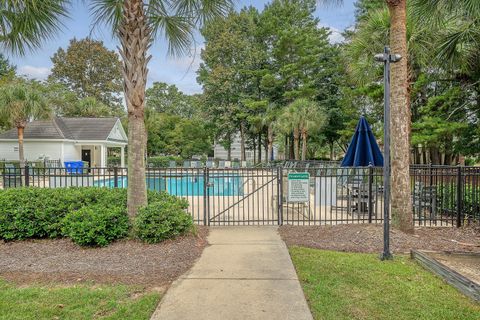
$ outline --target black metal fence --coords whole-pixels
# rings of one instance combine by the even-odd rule
[[[188,210],[197,224],[210,225],[276,225],[281,224],[304,225],[329,225],[343,223],[381,223],[383,218],[383,181],[382,168],[361,168],[321,167],[310,166],[293,168],[280,166],[268,168],[146,168],[146,181],[148,189],[166,192],[187,199],[190,205]],[[416,225],[429,226],[459,226],[480,222],[480,167],[411,166],[411,194],[413,217]],[[83,187],[91,187],[126,188],[128,183],[126,168],[94,168],[68,169],[60,167],[34,167],[29,165],[23,168],[7,166],[1,172],[0,187],[5,188],[28,186],[44,188]],[[308,173],[304,198],[300,200],[292,198],[293,190],[289,190],[291,173]]]

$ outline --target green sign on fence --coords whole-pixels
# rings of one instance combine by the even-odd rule
[[[309,181],[310,177],[309,173],[288,173],[288,202],[309,202],[310,191],[309,188]]]

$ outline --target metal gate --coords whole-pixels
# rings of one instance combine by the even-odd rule
[[[205,169],[205,175],[204,220],[205,225],[276,225],[281,224],[281,215],[279,203],[283,199],[277,195],[282,194],[279,169],[275,168],[238,168],[234,169]]]

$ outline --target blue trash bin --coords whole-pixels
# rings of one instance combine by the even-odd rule
[[[66,172],[70,174],[83,174],[83,167],[84,165],[82,161],[65,161],[64,164],[65,164]]]

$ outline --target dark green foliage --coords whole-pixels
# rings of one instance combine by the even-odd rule
[[[188,205],[185,200],[181,200],[170,196],[164,199],[168,201],[152,202],[147,206],[139,210],[134,223],[134,228],[136,236],[143,241],[149,243],[157,243],[162,241],[185,233],[193,229],[193,222],[192,217],[185,212],[184,209]]]
[[[62,221],[63,225],[62,232],[77,244],[84,246],[105,246],[115,240],[123,238],[128,235],[129,227],[129,222],[125,207],[115,207],[113,203],[111,206],[103,205],[94,205],[82,207],[78,210],[68,213]]]
[[[181,157],[171,156],[157,156],[153,157],[149,157],[147,160],[148,165],[150,165],[154,167],[169,167],[170,161],[175,161],[175,162],[177,166],[181,166],[182,164],[182,159]]]
[[[62,219],[70,212],[92,205],[126,207],[126,191],[122,189],[88,188],[51,189],[29,188],[12,188],[0,192],[0,238],[7,240],[11,240],[31,238],[55,238],[62,235]]]
[[[104,246],[116,239],[126,237],[129,231],[128,218],[126,212],[127,194],[126,189],[120,189],[92,188],[59,188],[55,189],[39,188],[16,188],[0,190],[0,239],[7,240],[19,240],[33,238],[57,238],[68,235],[77,244],[90,246],[95,245]],[[182,219],[191,219],[184,210],[188,208],[188,201],[171,195],[165,192],[148,191],[149,207],[157,208],[151,211],[151,220],[155,212],[162,218],[158,221],[165,221],[167,233],[163,232],[162,237],[174,236],[185,231],[186,224]],[[179,213],[178,218],[175,213]]]

